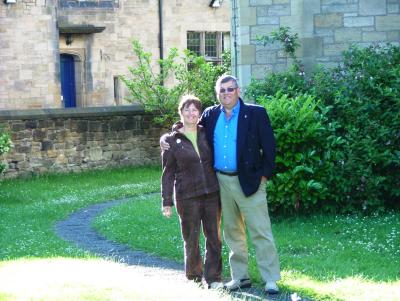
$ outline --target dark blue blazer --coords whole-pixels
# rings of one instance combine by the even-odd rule
[[[261,181],[261,177],[264,176],[268,178],[272,176],[272,172],[275,166],[275,156],[276,146],[273,131],[265,108],[261,106],[252,104],[245,104],[240,98],[240,108],[237,133],[237,164],[239,181],[244,194],[247,196],[254,194],[258,189]],[[217,121],[221,111],[221,104],[205,109],[201,117],[200,123],[206,128],[206,135],[209,145],[213,150],[214,142],[214,132]]]

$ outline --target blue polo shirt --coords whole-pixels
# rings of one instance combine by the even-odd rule
[[[237,172],[237,154],[236,150],[237,146],[237,133],[238,119],[240,108],[240,102],[238,102],[233,109],[231,115],[229,119],[227,119],[225,114],[225,110],[222,106],[221,112],[217,121],[216,126],[214,130],[214,168],[217,170],[229,172]]]

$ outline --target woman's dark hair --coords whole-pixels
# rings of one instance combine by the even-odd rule
[[[193,95],[183,95],[181,98],[178,108],[178,112],[181,113],[185,107],[187,107],[191,105],[191,104],[195,104],[194,105],[199,111],[200,113],[202,110],[202,105],[200,99]]]

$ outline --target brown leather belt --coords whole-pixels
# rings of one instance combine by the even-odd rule
[[[228,172],[217,170],[218,173],[229,176],[238,176],[238,172]]]

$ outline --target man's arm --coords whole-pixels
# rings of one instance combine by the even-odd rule
[[[160,146],[162,153],[165,151],[169,150],[170,146],[168,142],[167,143],[166,139],[168,135],[169,134],[165,134],[161,136],[160,139],[159,144],[160,142]]]
[[[275,167],[275,162],[276,144],[274,135],[268,115],[264,107],[260,107],[258,111],[258,134],[260,138],[263,153],[262,157],[263,175],[265,178],[269,178],[272,176],[272,172]]]
[[[160,137],[160,142],[159,140],[161,151],[163,151],[168,150],[170,147],[169,143],[166,141],[166,137],[170,134],[166,133],[168,134],[165,134]],[[181,121],[177,121],[172,127],[172,131],[177,130],[182,127],[183,127],[183,125]]]

